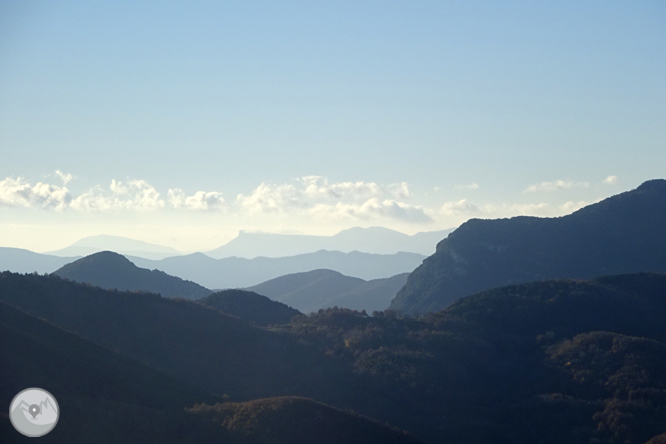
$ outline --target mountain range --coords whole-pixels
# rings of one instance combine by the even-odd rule
[[[0,271],[9,271],[21,273],[31,273],[35,272],[40,274],[49,273],[79,258],[77,257],[62,257],[46,254],[36,253],[28,250],[16,248],[0,247]]]
[[[328,309],[309,316],[295,316],[290,323],[263,329],[191,301],[167,299],[152,294],[110,291],[63,280],[56,276],[21,275],[0,272],[0,339],[4,359],[0,363],[0,399],[8,398],[32,381],[50,389],[66,414],[51,435],[54,442],[84,442],[99,433],[95,442],[235,443],[318,442],[318,433],[326,432],[325,442],[469,442],[507,444],[543,442],[643,444],[666,433],[666,328],[666,274],[641,273],[606,277],[587,281],[551,280],[498,288],[461,299],[443,311],[417,318],[400,318],[388,311],[370,316],[352,310]],[[16,442],[6,415],[0,418],[0,437],[6,442]],[[416,438],[354,414],[348,409],[411,432]]]
[[[436,253],[425,260],[410,276],[389,307],[407,313],[422,313],[442,309],[461,297],[498,286],[552,278],[566,278],[583,279],[596,276],[644,271],[665,272],[666,266],[666,180],[653,180],[644,183],[636,189],[606,199],[598,203],[587,206],[569,215],[557,218],[517,217],[509,219],[488,220],[472,219],[463,224],[438,244]]]
[[[60,277],[77,282],[85,283],[108,289],[115,289],[123,291],[143,291],[157,293],[167,297],[179,297],[189,299],[197,299],[210,295],[211,291],[195,283],[171,276],[161,271],[139,268],[126,258],[118,253],[107,251],[92,254],[68,264],[56,270],[54,274]]]
[[[204,253],[216,259],[231,257],[238,257],[251,259],[257,257],[268,257],[272,258],[305,254],[323,250],[340,251],[346,253],[354,251],[376,254],[394,254],[400,252],[408,252],[429,255],[434,253],[436,244],[450,233],[453,229],[428,232],[420,232],[410,236],[397,231],[379,227],[362,228],[354,227],[340,232],[332,236],[300,235],[292,234],[250,233],[241,230],[238,236],[223,246]]]
[[[171,275],[192,281],[211,289],[246,288],[283,275],[320,269],[327,269],[339,272],[347,276],[359,278],[366,280],[385,278],[414,270],[426,257],[415,253],[400,253],[385,255],[355,252],[345,253],[337,251],[321,251],[288,257],[274,258],[259,257],[252,259],[237,258],[213,259],[202,253],[167,258],[157,261],[135,257],[128,257],[137,267],[160,270]]]
[[[360,311],[365,310],[369,313],[386,310],[399,289],[403,286],[407,279],[409,273],[404,273],[387,278],[366,281],[362,279],[347,276],[332,270],[320,269],[307,272],[290,274],[278,277],[247,289],[294,307],[304,313],[309,313],[325,308],[337,306]]]

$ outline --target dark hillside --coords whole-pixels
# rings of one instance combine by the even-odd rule
[[[291,318],[302,313],[280,302],[273,301],[266,297],[250,291],[234,289],[217,292],[196,302],[219,311],[239,318],[256,325],[263,326],[267,326],[271,324],[286,324],[290,322]]]
[[[315,442],[319,444],[392,444],[416,444],[422,442],[404,433],[350,412],[345,412],[309,399],[294,397],[281,397],[279,398],[263,399],[242,403],[225,403],[212,406],[199,405],[189,411],[198,416],[208,418],[229,432],[237,439],[253,443],[280,444]]]
[[[651,180],[634,190],[617,195],[581,209],[570,215],[556,218],[518,217],[509,219],[487,220],[473,219],[465,223],[438,244],[436,253],[425,260],[411,275],[392,303],[390,308],[410,313],[436,311],[449,305],[459,298],[495,287],[553,278],[589,279],[597,276],[639,272],[666,272],[666,180]]]

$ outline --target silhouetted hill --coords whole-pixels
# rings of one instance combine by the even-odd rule
[[[216,260],[200,253],[183,256],[172,257],[157,261],[132,257],[128,258],[139,267],[160,270],[172,275],[198,283],[208,288],[220,289],[231,288],[247,288],[277,277],[289,274],[324,269],[336,271],[344,275],[367,280],[385,278],[414,270],[425,257],[414,253],[400,253],[385,255],[355,252],[323,251],[313,253],[279,258],[258,257],[250,260],[236,257]]]
[[[271,444],[286,444],[315,442],[319,444],[325,444],[418,443],[422,442],[413,437],[375,421],[369,420],[347,411],[343,411],[309,399],[296,397],[282,397],[278,398],[263,399],[242,403],[223,403],[212,406],[198,405],[190,411],[198,416],[205,417],[229,431],[234,437],[252,442]]]
[[[218,259],[233,257],[251,258],[260,257],[269,257],[274,258],[312,253],[322,250],[330,250],[348,253],[354,251],[376,254],[394,254],[400,252],[408,252],[429,255],[435,251],[436,244],[450,233],[453,229],[429,232],[421,232],[411,236],[390,229],[379,227],[372,227],[368,228],[354,227],[340,232],[332,236],[260,233],[249,233],[240,231],[238,236],[226,244],[214,250],[206,252],[208,256]]]
[[[247,289],[294,307],[305,313],[316,311],[322,308],[326,308],[335,306],[371,312],[386,309],[397,292],[404,284],[409,274],[404,273],[390,278],[367,281],[347,276],[332,270],[321,269],[307,272],[291,274],[275,278]]]
[[[213,397],[151,368],[129,359],[46,322],[35,318],[0,302],[0,348],[2,355],[0,362],[0,403],[8,407],[14,395],[29,387],[44,387],[55,396],[62,413],[56,428],[40,440],[46,443],[94,442],[99,443],[132,442],[161,443],[200,442],[184,436],[182,429],[196,422],[183,413],[183,409],[206,399],[215,401]],[[31,442],[30,438],[24,437],[14,430],[6,417],[0,420],[0,442],[7,443]],[[150,433],[146,435],[146,424],[152,424]]]
[[[19,275],[5,272],[0,274],[0,300],[36,317],[44,319],[58,326],[173,376],[182,379],[203,390],[221,395],[226,393],[236,400],[291,394],[313,396],[320,388],[329,391],[322,379],[339,377],[340,367],[325,357],[316,355],[311,348],[290,338],[251,326],[246,322],[191,301],[180,299],[166,299],[154,294],[111,291],[63,280],[56,276]],[[294,368],[308,369],[317,377],[309,378],[295,372]]]
[[[86,283],[107,289],[115,289],[127,291],[147,291],[161,294],[166,297],[180,297],[190,299],[197,299],[209,295],[211,291],[193,282],[183,280],[177,277],[171,276],[159,270],[151,270],[139,268],[122,255],[108,251],[93,254],[64,266],[54,272],[57,276],[82,283]]]
[[[66,264],[78,259],[78,257],[61,257],[45,254],[36,253],[25,249],[0,247],[0,271],[8,271],[22,273],[29,273],[36,272],[41,274],[46,273],[50,273]]]
[[[298,310],[292,308],[282,303],[274,301],[265,296],[260,295],[254,292],[236,289],[219,291],[196,302],[224,313],[235,316],[246,321],[256,325],[265,326],[272,324],[286,324],[290,322],[291,318],[301,314]]]
[[[295,316],[290,323],[264,329],[187,300],[162,298],[152,294],[109,291],[48,276],[1,273],[0,300],[22,310],[203,390],[217,395],[228,394],[235,403],[274,396],[304,396],[340,409],[350,409],[408,431],[428,442],[471,442],[489,444],[567,443],[642,444],[666,431],[666,324],[666,275],[645,273],[605,277],[586,281],[554,280],[503,287],[465,298],[442,311],[417,318],[399,318],[392,310],[368,316],[349,309],[326,309],[309,316]],[[316,420],[319,407],[308,404],[312,418],[279,412],[300,412],[278,401],[268,401],[253,405],[238,404],[215,407],[202,416],[226,436],[224,442],[271,442],[263,433],[280,428],[276,422],[328,430]],[[180,415],[170,419],[187,438],[202,428],[202,422],[186,423]],[[342,429],[332,436],[346,436]],[[226,424],[238,424],[228,430]]]
[[[663,272],[666,268],[666,180],[652,180],[631,191],[614,196],[565,216],[556,218],[517,217],[509,219],[489,220],[473,219],[463,224],[438,245],[436,253],[425,260],[411,275],[392,303],[391,308],[409,313],[434,311],[445,307],[459,298],[494,287],[551,278],[566,278],[583,279],[597,276],[644,271]]]

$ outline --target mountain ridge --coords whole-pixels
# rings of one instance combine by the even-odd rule
[[[552,278],[568,278],[585,279],[597,276],[646,271],[660,272],[666,270],[666,230],[666,180],[660,179],[646,182],[634,190],[624,192],[583,208],[569,215],[556,218],[519,217],[492,220],[472,219],[462,225],[437,245],[437,251],[414,270],[391,304],[391,308],[408,313],[435,311],[446,307],[458,298],[499,286]]]
[[[157,270],[150,270],[137,267],[129,259],[115,252],[104,251],[81,258],[58,269],[53,274],[78,282],[86,283],[104,288],[111,288],[129,291],[148,291],[161,294],[167,297],[181,297],[189,299],[197,299],[209,295],[211,291],[193,282],[184,280]]]

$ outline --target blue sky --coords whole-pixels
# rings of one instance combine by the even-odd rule
[[[458,2],[159,2],[0,2],[0,229],[0,245],[45,250],[62,247],[87,234],[118,234],[173,246],[182,250],[213,248],[234,236],[239,229],[329,234],[346,227],[380,225],[410,233],[452,227],[471,217],[509,217],[517,214],[560,215],[665,174],[666,154],[666,4],[658,1]]]

